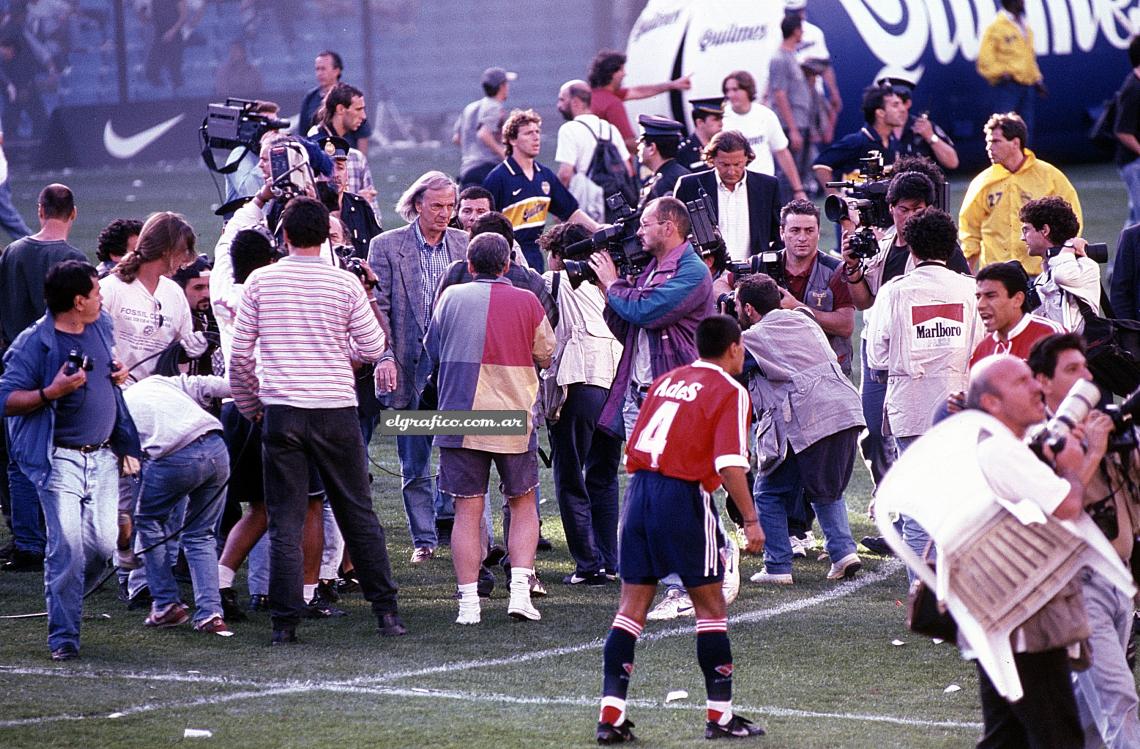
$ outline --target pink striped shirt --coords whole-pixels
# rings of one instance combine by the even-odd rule
[[[357,401],[351,360],[376,361],[386,349],[385,337],[358,279],[347,271],[333,267],[323,257],[290,256],[272,265],[255,270],[246,281],[235,323],[230,372],[233,395],[237,407],[248,419],[257,416],[265,405],[285,405],[309,409],[356,407]],[[255,342],[258,346],[262,377],[260,382],[254,368]]]

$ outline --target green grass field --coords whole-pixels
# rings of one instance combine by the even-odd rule
[[[616,607],[618,587],[579,589],[557,584],[571,569],[547,471],[543,471],[544,533],[556,543],[554,552],[539,555],[537,569],[551,593],[538,601],[542,622],[518,624],[507,618],[503,576],[477,627],[455,626],[454,576],[447,553],[420,567],[409,566],[410,545],[399,494],[398,465],[392,440],[376,437],[372,446],[375,506],[386,529],[409,637],[392,640],[378,638],[368,606],[357,596],[347,599],[348,618],[303,624],[298,647],[269,648],[269,619],[263,612],[232,626],[235,636],[224,638],[196,633],[186,627],[163,632],[143,629],[144,612],[127,612],[110,583],[87,600],[81,660],[56,665],[47,658],[45,619],[0,619],[0,747],[154,747],[180,742],[186,729],[210,730],[203,746],[488,747],[592,745],[600,683],[601,645]],[[903,629],[904,576],[897,562],[865,554],[866,569],[855,581],[837,585],[824,580],[828,565],[813,558],[796,562],[796,586],[764,590],[746,581],[762,564],[753,557],[742,561],[743,591],[729,610],[736,668],[734,701],[739,711],[767,726],[769,735],[753,745],[772,747],[971,747],[981,727],[974,667],[948,645],[936,645]],[[196,164],[172,167],[13,177],[18,206],[34,222],[34,198],[41,185],[58,179],[75,188],[80,214],[73,243],[92,253],[98,229],[113,217],[170,209],[185,213],[200,233],[200,247],[209,251],[220,230],[207,205],[215,200],[208,176]],[[630,712],[644,746],[693,746],[703,744],[704,687],[695,656],[691,619],[649,624],[638,649]],[[1068,170],[1083,200],[1088,238],[1114,244],[1126,211],[1124,191],[1111,166],[1083,166]],[[403,152],[372,162],[388,227],[398,225],[390,207],[409,180],[428,168],[454,168],[451,152]],[[0,575],[0,616],[43,611],[42,580],[35,574],[4,573]],[[865,516],[870,487],[866,472],[858,466],[847,496],[856,539],[872,530]],[[690,696],[666,704],[667,693],[683,689]],[[954,180],[958,201],[967,179]]]

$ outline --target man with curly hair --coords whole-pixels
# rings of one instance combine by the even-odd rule
[[[1020,211],[1021,235],[1030,256],[1042,259],[1042,272],[1036,281],[1035,287],[1041,300],[1041,306],[1037,313],[1063,326],[1066,331],[1079,332],[1083,329],[1083,320],[1078,299],[1098,313],[1100,308],[1100,273],[1098,263],[1085,255],[1084,248],[1087,243],[1078,237],[1080,227],[1078,218],[1069,202],[1059,197],[1050,196],[1028,202]]]

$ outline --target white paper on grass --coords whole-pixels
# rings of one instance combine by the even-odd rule
[[[204,729],[198,729],[186,728],[184,731],[184,738],[212,738],[212,731]]]
[[[944,693],[947,694],[953,693],[961,690],[960,686],[955,684],[951,684],[944,689]]]
[[[684,690],[674,690],[668,692],[665,701],[667,703],[679,700],[687,699],[689,696],[688,692]]]

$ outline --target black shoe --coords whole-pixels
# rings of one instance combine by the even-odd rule
[[[269,608],[269,599],[267,595],[255,594],[250,596],[249,607],[248,607],[250,611],[267,611]]]
[[[482,561],[483,566],[490,567],[500,564],[507,555],[507,551],[502,545],[494,545],[489,548],[486,558]]]
[[[894,556],[894,553],[881,536],[866,536],[861,539],[860,543],[866,548],[873,553],[885,556]]]
[[[360,589],[359,579],[354,569],[353,570],[341,571],[341,576],[336,582],[337,592],[343,595],[350,592],[357,591]]]
[[[274,629],[271,636],[270,646],[273,646],[299,643],[295,629]]]
[[[553,546],[552,542],[543,536],[540,535],[537,542],[537,551],[541,551],[545,552],[552,551],[554,547]]]
[[[584,573],[576,572],[563,578],[562,583],[568,585],[578,585],[591,587],[602,586],[606,585],[609,579],[603,570],[598,572]]]
[[[480,598],[489,598],[495,586],[496,581],[493,572],[485,566],[481,566],[479,571],[477,581],[477,593]]]
[[[10,541],[7,545],[0,549],[0,561],[6,561],[11,558],[16,549],[14,541]]]
[[[332,579],[319,580],[316,593],[328,602],[335,603],[339,602],[341,597],[337,588],[336,581]]]
[[[312,619],[335,618],[347,616],[347,612],[332,605],[331,602],[323,598],[320,592],[318,591],[304,609],[302,617]]]
[[[449,518],[439,519],[436,522],[438,545],[443,546],[450,546],[452,531],[455,519]]]
[[[149,609],[153,600],[148,586],[145,586],[128,599],[127,610],[138,610]]]
[[[119,601],[125,604],[129,602],[128,579],[125,575],[118,579],[118,590],[117,597]]]
[[[43,554],[25,551],[20,549],[14,549],[8,560],[3,565],[3,570],[7,572],[43,572]]]
[[[58,648],[51,651],[51,659],[54,661],[67,661],[79,658],[79,650],[74,644],[65,644]]]
[[[393,637],[406,635],[408,630],[398,615],[394,613],[383,614],[380,619],[378,629],[379,634],[384,637]]]
[[[615,726],[609,723],[599,722],[597,727],[596,738],[598,744],[607,745],[628,742],[634,742],[636,738],[631,730],[634,726],[633,722],[627,719],[619,726]]]
[[[708,721],[706,724],[705,739],[731,738],[743,738],[760,735],[765,735],[764,729],[739,715],[734,715],[728,724],[723,726],[713,721]]]
[[[224,619],[228,622],[246,621],[248,618],[238,603],[235,590],[231,587],[227,588],[222,588],[219,590]]]

